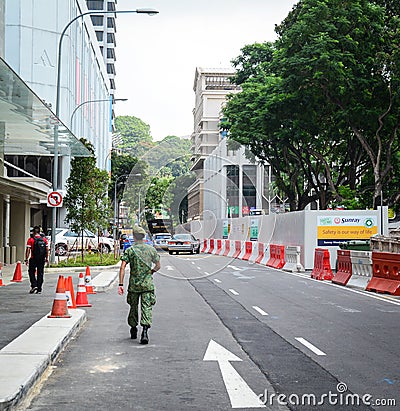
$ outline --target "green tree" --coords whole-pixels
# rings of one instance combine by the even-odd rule
[[[244,57],[233,61],[238,71],[237,77],[242,83],[243,91],[230,98],[225,113],[231,138],[248,145],[259,158],[270,163],[276,178],[276,186],[288,196],[291,209],[302,209],[308,202],[318,199],[323,209],[332,201],[342,201],[339,187],[348,185],[350,190],[361,189],[366,196],[368,188],[373,190],[372,199],[374,205],[378,204],[382,187],[390,181],[393,153],[398,149],[397,130],[399,125],[398,68],[399,18],[374,2],[365,0],[346,1],[322,0],[304,0],[299,2],[288,16],[277,28],[278,40],[272,45],[268,43],[252,48],[243,49]],[[370,168],[374,181],[371,187],[357,187]]]
[[[86,140],[82,138],[81,141],[94,156],[89,157],[76,157],[71,160],[71,172],[66,184],[67,193],[64,199],[64,204],[67,210],[65,221],[71,226],[73,230],[83,235],[83,230],[88,229],[97,233],[99,228],[107,226],[110,215],[110,204],[107,196],[108,182],[109,178],[107,172],[99,170],[96,166],[96,159],[94,155],[94,149],[92,144]],[[84,258],[83,248],[82,250],[82,262]]]
[[[120,142],[117,143],[117,148],[122,149],[124,153],[138,158],[144,155],[147,151],[151,149],[154,145],[150,131],[150,126],[137,117],[131,116],[117,116],[114,121],[116,132],[120,134]]]

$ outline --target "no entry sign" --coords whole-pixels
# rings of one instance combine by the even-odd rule
[[[62,207],[63,199],[63,193],[59,191],[52,191],[48,193],[47,200],[47,206],[50,207]]]

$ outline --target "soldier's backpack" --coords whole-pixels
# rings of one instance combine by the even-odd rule
[[[46,256],[46,244],[42,236],[38,237],[34,237],[34,242],[32,252],[33,258],[37,261],[41,261],[45,260]]]

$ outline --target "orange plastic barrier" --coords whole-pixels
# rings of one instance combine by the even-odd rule
[[[350,253],[350,250],[337,250],[337,271],[332,280],[333,283],[346,286],[348,282],[352,275],[352,265]]]
[[[223,256],[228,256],[228,255],[230,251],[230,240],[225,240],[225,250],[223,254]]]
[[[214,239],[210,239],[209,242],[210,240],[210,247],[208,251],[209,254],[212,254],[214,249],[214,244],[215,246],[214,241]]]
[[[328,249],[316,248],[314,256],[314,267],[311,274],[311,277],[318,280],[332,280],[333,274],[330,264],[330,255]]]
[[[395,296],[400,296],[400,254],[396,253],[382,252],[378,252],[372,251],[372,278],[369,282],[366,288],[367,291],[373,291],[381,293],[388,293]]]
[[[277,258],[277,250],[276,252],[277,246],[273,244],[270,244],[270,257],[266,264],[267,266],[274,267],[274,264]]]
[[[201,253],[204,253],[207,247],[207,239],[204,239],[203,242],[203,248],[201,249]]]
[[[273,262],[273,267],[276,268],[280,269],[281,268],[285,265],[285,246],[283,245],[276,245],[276,258],[274,264]]]
[[[285,246],[283,245],[270,244],[270,257],[266,265],[272,267],[280,269],[281,268],[285,265]]]
[[[219,239],[215,241],[217,241],[217,248],[215,253],[216,255],[220,255],[220,254],[222,250],[222,240]]]
[[[250,241],[246,241],[245,244],[245,253],[242,259],[248,261],[252,253],[253,245],[254,244]]]
[[[255,262],[259,264],[262,260],[263,259],[265,254],[264,247],[264,243],[260,243],[259,241],[258,246],[258,255],[255,261]]]
[[[236,258],[240,255],[241,251],[241,241],[239,240],[235,240],[235,251],[232,257],[235,258]]]

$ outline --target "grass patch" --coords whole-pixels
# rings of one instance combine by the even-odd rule
[[[82,262],[82,257],[80,253],[63,260],[61,260],[56,264],[51,264],[50,267],[71,267],[94,266],[104,266],[113,265],[117,264],[120,260],[119,256],[115,259],[113,253],[105,254],[84,254],[84,258]]]

